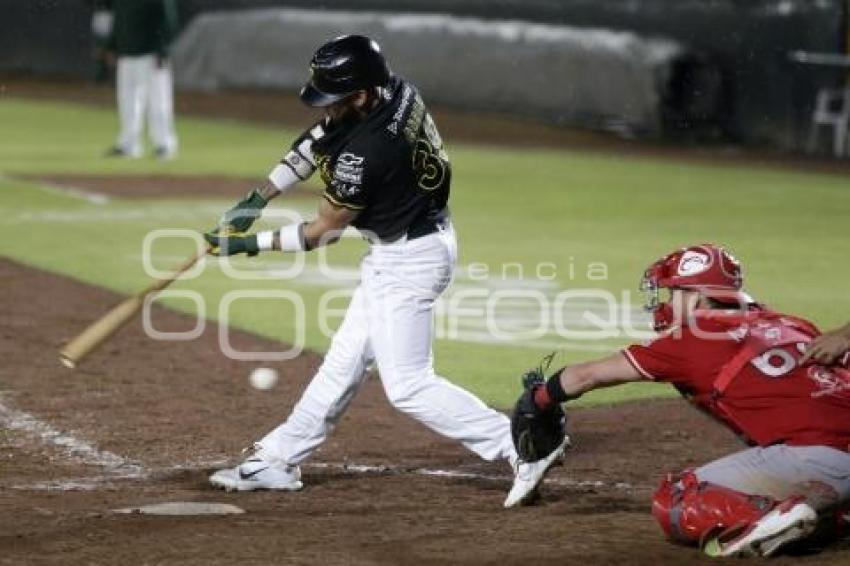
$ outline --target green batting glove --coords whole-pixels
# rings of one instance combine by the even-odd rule
[[[229,256],[244,253],[250,256],[256,256],[260,251],[258,245],[256,234],[247,235],[242,233],[230,232],[220,233],[210,232],[203,235],[204,239],[209,243],[211,247],[208,253],[217,256]]]
[[[219,225],[208,233],[216,233],[221,231],[228,226],[235,232],[246,232],[261,215],[263,209],[267,206],[268,201],[260,195],[255,188],[232,208],[223,214],[219,221]]]

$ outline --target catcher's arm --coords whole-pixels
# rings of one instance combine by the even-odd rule
[[[607,357],[592,361],[568,366],[564,368],[558,373],[562,390],[568,399],[576,398],[589,391],[603,387],[607,387],[629,382],[642,380],[643,378],[620,351]]]
[[[566,416],[560,404],[593,389],[643,379],[621,352],[602,359],[566,367],[554,372],[546,381],[542,367],[527,372],[522,379],[523,391],[515,405],[511,421],[511,427],[514,444],[520,459],[531,463],[545,457],[561,446],[566,434]]]

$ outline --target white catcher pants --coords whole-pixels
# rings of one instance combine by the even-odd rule
[[[488,407],[472,394],[434,374],[432,351],[434,302],[450,283],[456,260],[456,242],[454,232],[450,225],[445,230],[410,241],[405,238],[390,244],[374,244],[362,263],[362,276],[343,321],[322,364],[288,419],[258,442],[264,455],[290,465],[298,464],[307,458],[329,435],[364,381],[367,367],[375,360],[386,395],[394,407],[448,438],[457,440],[486,460],[505,459],[511,461],[517,459],[511,438],[509,418]]]
[[[130,156],[139,157],[143,152],[143,143],[142,136],[145,118],[147,118],[148,134],[155,148],[162,148],[169,156],[176,153],[178,144],[174,126],[173,93],[173,84],[171,68],[167,62],[158,67],[156,55],[151,54],[142,56],[122,56],[118,58],[117,69],[117,98],[120,122],[120,132],[115,145]]]

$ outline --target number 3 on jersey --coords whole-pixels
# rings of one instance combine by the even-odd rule
[[[447,154],[443,147],[443,143],[430,114],[425,113],[413,150],[413,170],[416,175],[418,186],[424,191],[431,191],[441,188],[446,179],[449,163]]]

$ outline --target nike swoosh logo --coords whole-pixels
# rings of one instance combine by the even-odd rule
[[[253,478],[257,474],[269,468],[268,465],[267,467],[261,468],[248,473],[243,472],[240,467],[239,472],[240,479],[244,480],[248,480]]]

